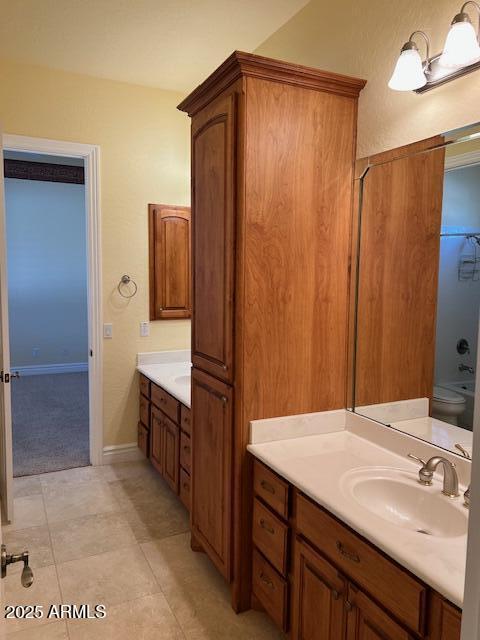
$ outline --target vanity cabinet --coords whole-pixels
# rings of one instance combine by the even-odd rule
[[[191,214],[190,207],[185,207],[160,204],[149,204],[148,208],[149,216],[149,270],[150,292],[150,320],[189,318],[191,314]]]
[[[252,561],[252,604],[264,609],[283,631],[290,630],[292,640],[411,640],[418,638],[433,640],[460,640],[461,611],[360,536],[256,459],[253,463],[253,512],[252,539],[254,547]]]
[[[190,458],[188,452],[190,447],[191,425],[191,418],[190,409],[182,404],[161,387],[150,381],[145,375],[140,374],[140,421],[138,427],[138,445],[140,449],[174,492],[178,495],[186,508],[190,510]]]
[[[350,239],[357,108],[358,96],[365,81],[236,51],[178,106],[191,117],[192,177],[192,229],[193,291],[192,338],[193,385],[192,404],[195,425],[192,444],[192,533],[224,576],[232,582],[232,605],[237,612],[249,608],[251,596],[252,568],[249,563],[252,508],[250,497],[251,470],[246,452],[250,420],[345,407],[346,385]]]

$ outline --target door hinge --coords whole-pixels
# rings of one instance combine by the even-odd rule
[[[3,371],[1,371],[0,374],[0,382],[7,384],[10,382],[10,374]]]

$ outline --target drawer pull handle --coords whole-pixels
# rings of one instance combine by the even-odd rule
[[[268,525],[266,521],[262,518],[261,520],[260,518],[260,526],[268,532],[273,535],[275,532],[272,526]]]
[[[353,605],[350,601],[346,600],[345,603],[345,608],[347,612],[351,612],[353,609]]]
[[[336,546],[338,550],[343,556],[352,561],[358,563],[360,562],[360,558],[356,553],[348,551],[340,541],[336,541]]]
[[[274,589],[274,585],[272,581],[262,572],[260,575],[260,577],[261,581],[269,587],[269,588]]]
[[[271,484],[264,480],[262,480],[260,484],[263,489],[272,494],[275,494],[275,489]]]

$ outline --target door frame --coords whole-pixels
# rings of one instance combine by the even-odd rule
[[[89,437],[90,463],[95,466],[102,464],[103,456],[103,360],[102,323],[103,316],[102,307],[102,255],[101,232],[100,179],[100,147],[95,145],[3,133],[3,150],[20,151],[78,158],[83,159],[85,174],[85,201],[87,232],[87,291],[89,355],[88,360],[89,382]]]

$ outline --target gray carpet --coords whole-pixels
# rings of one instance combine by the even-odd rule
[[[87,372],[49,375],[26,376],[12,381],[13,457],[14,476],[30,475],[89,465],[88,373]]]

